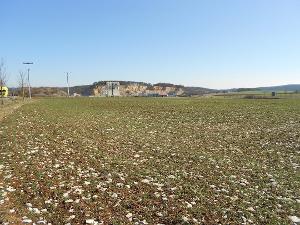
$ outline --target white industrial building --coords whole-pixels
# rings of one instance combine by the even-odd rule
[[[109,81],[110,82],[106,82],[105,93],[106,96],[109,97],[120,96],[120,84],[119,82]]]

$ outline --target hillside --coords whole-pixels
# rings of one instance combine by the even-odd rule
[[[265,87],[261,87],[257,88],[260,89],[262,91],[277,91],[277,92],[281,91],[285,92],[283,91],[300,91],[300,84],[290,84],[286,85],[276,86]]]
[[[182,85],[177,85],[169,83],[160,83],[152,84],[143,82],[125,81],[115,81],[120,83],[119,91],[121,96],[153,96],[157,95],[162,96],[184,96],[201,95],[209,93],[215,92],[218,90],[214,90],[200,87],[186,87]],[[99,96],[103,96],[106,90],[106,81],[101,81],[93,84],[91,88],[93,92],[92,95]]]
[[[300,91],[300,84],[288,84],[288,85],[270,86],[266,87],[248,88],[238,88],[228,89],[227,91],[233,92],[237,92],[254,91],[272,92],[289,92]]]
[[[292,84],[286,85],[265,87],[249,88],[238,88],[223,90],[219,90],[200,87],[192,87],[167,83],[159,83],[153,84],[144,82],[126,81],[115,81],[120,83],[119,91],[121,96],[153,96],[157,95],[164,96],[200,96],[205,94],[223,92],[237,92],[254,91],[273,92],[271,91],[280,92],[289,92],[300,91],[300,84]],[[83,96],[104,96],[106,85],[106,81],[93,82],[95,83],[88,85],[83,85],[70,87],[70,91],[71,95],[75,94]],[[32,87],[32,95],[37,97],[50,96],[67,96],[67,87]],[[10,88],[10,92],[14,95],[18,95],[19,90],[16,88]],[[25,95],[28,95],[26,87]]]

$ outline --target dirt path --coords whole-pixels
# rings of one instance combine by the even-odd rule
[[[1,188],[5,186],[3,173],[2,172],[3,165],[1,163],[1,158],[0,161],[0,224],[5,224],[5,222],[9,221],[9,224],[22,224],[22,218],[17,214],[19,213],[15,212],[13,200],[10,196],[10,193],[5,190],[1,190]],[[0,105],[0,122],[8,116],[10,116],[12,113],[25,104],[31,103],[33,101],[20,101],[17,100],[13,101],[7,101],[5,105]]]
[[[4,105],[1,105],[0,103],[0,121],[1,121],[6,117],[11,114],[16,110],[25,104],[27,104],[33,102],[32,100],[28,100],[24,101],[19,100],[9,101],[11,100],[7,101],[6,101]]]

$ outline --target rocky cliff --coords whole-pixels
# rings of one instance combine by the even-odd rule
[[[208,93],[216,92],[217,90],[208,89],[200,87],[185,87],[181,85],[176,85],[168,83],[162,83],[152,84],[143,82],[125,81],[115,81],[119,83],[118,92],[120,96],[187,96],[202,95]],[[99,81],[101,82],[96,82],[91,85],[86,85],[76,86],[70,87],[70,91],[71,95],[90,96],[106,96],[107,91],[106,82],[108,81]],[[32,92],[33,96],[67,96],[67,87],[33,87]],[[14,93],[14,95],[18,95],[19,89],[15,88],[11,88],[11,93]]]
[[[153,85],[144,83],[140,83],[134,82],[130,83],[126,82],[119,82],[120,84],[118,88],[120,96],[158,96],[156,95],[163,96],[176,96],[181,95],[184,93],[183,86],[176,85],[170,84],[157,84]],[[104,96],[106,92],[107,88],[105,82],[100,82],[96,84],[95,84],[93,88],[93,95],[98,96]]]

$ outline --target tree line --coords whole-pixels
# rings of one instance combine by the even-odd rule
[[[1,59],[0,62],[0,91],[1,105],[5,104],[4,103],[4,96],[3,91],[4,93],[4,87],[7,85],[8,79],[9,78],[7,72],[5,64],[3,59]],[[20,70],[18,76],[18,87],[19,85],[18,91],[18,95],[22,97],[23,101],[25,100],[26,91],[25,89],[27,85],[26,78],[26,74],[25,72]]]

